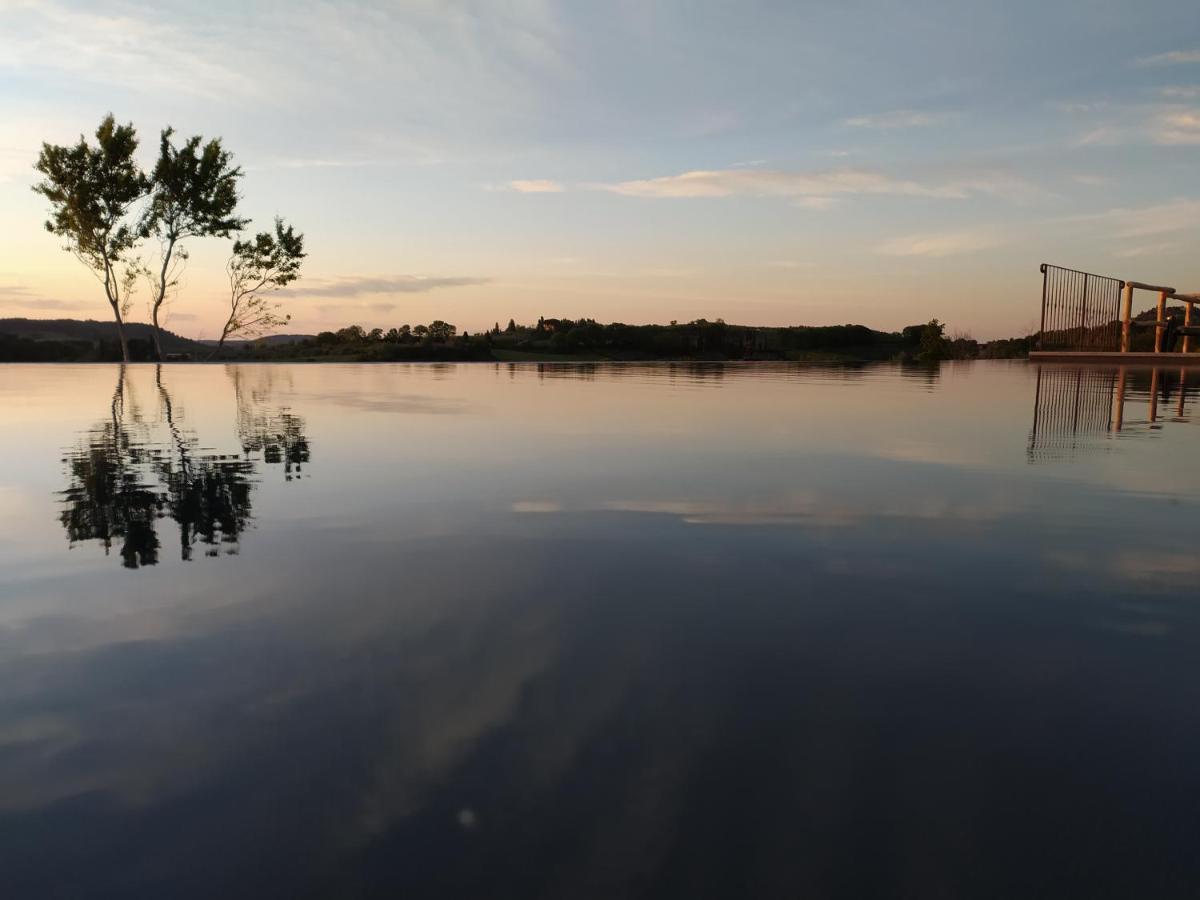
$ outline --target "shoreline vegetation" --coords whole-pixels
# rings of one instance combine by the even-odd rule
[[[366,329],[356,325],[312,335],[273,335],[250,341],[228,342],[218,349],[216,341],[197,341],[160,329],[161,354],[156,349],[150,325],[125,322],[129,361],[228,362],[399,362],[412,361],[587,362],[659,360],[845,362],[886,361],[929,363],[952,359],[1026,358],[1032,343],[1031,337],[979,342],[967,336],[946,337],[945,326],[936,319],[894,332],[877,331],[862,325],[765,327],[736,325],[702,319],[658,325],[602,324],[590,319],[540,318],[535,325],[497,324],[487,331],[468,333],[440,320],[424,325]],[[0,362],[87,362],[122,361],[123,354],[115,323],[86,320],[0,319]]]

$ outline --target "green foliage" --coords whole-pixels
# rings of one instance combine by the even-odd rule
[[[290,315],[280,313],[280,304],[274,301],[273,294],[298,278],[301,265],[306,255],[303,248],[305,237],[276,216],[273,232],[259,232],[252,239],[235,241],[227,267],[230,283],[230,314],[224,326],[214,355],[219,352],[228,338],[235,335],[257,336],[290,321]]]
[[[118,328],[124,360],[130,357],[122,324],[140,266],[130,257],[143,232],[130,221],[132,208],[147,192],[148,180],[133,157],[139,144],[133,124],[118,125],[111,113],[104,118],[95,133],[95,146],[82,137],[72,146],[44,144],[34,168],[44,177],[32,189],[50,201],[50,215],[44,226],[51,233],[66,240],[65,248],[100,276]]]
[[[927,323],[921,335],[917,357],[919,362],[934,362],[950,358],[950,348],[949,343],[944,336],[944,325],[934,318]]]
[[[298,278],[301,264],[306,255],[303,249],[304,236],[295,232],[293,227],[285,224],[281,218],[276,217],[274,232],[259,232],[249,241],[236,240],[234,244],[229,268],[252,290],[275,289],[285,286]]]
[[[245,227],[249,220],[237,217],[235,213],[238,201],[237,184],[243,173],[240,168],[232,165],[232,154],[223,148],[221,139],[212,139],[202,146],[201,136],[192,136],[179,149],[172,144],[173,129],[169,127],[161,132],[159,158],[152,173],[150,202],[142,221],[143,230],[148,234],[157,234],[162,240],[176,241],[191,237],[228,237]]]
[[[148,181],[133,157],[139,144],[133,124],[118,125],[110,113],[103,119],[95,134],[97,144],[91,146],[82,135],[74,146],[44,144],[34,168],[45,177],[32,188],[51,203],[50,217],[44,225],[48,231],[67,240],[67,247],[95,270],[105,271],[124,259],[138,241],[141,231],[126,220],[131,208],[146,192]]]

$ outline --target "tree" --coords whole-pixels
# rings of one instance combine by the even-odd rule
[[[428,334],[433,341],[443,343],[447,341],[455,335],[457,331],[455,326],[441,320],[434,320],[428,327]]]
[[[160,265],[157,276],[151,275],[152,296],[150,305],[153,337],[158,359],[162,359],[159,313],[169,291],[177,285],[188,255],[181,242],[188,238],[217,237],[226,238],[245,227],[249,220],[235,216],[238,201],[237,182],[242,175],[241,169],[231,164],[232,155],[222,147],[221,139],[212,139],[201,147],[202,137],[191,136],[180,149],[171,144],[173,129],[169,127],[161,132],[159,158],[152,173],[150,202],[142,221],[143,234],[156,236],[160,243]]]
[[[295,232],[291,225],[286,226],[281,218],[276,217],[274,233],[260,232],[250,241],[235,240],[227,268],[230,285],[230,311],[217,346],[210,357],[219,353],[228,337],[237,334],[255,336],[290,321],[290,314],[281,316],[278,303],[273,300],[274,293],[297,279],[302,261],[306,255],[303,249],[304,236]]]
[[[935,318],[931,320],[925,325],[921,334],[917,360],[924,362],[935,362],[949,357],[949,343],[945,338],[943,333],[945,326]]]
[[[132,124],[118,125],[111,113],[104,118],[95,133],[96,146],[90,145],[82,135],[75,146],[43,144],[35,169],[46,177],[32,188],[51,202],[50,218],[45,222],[46,231],[66,239],[65,248],[97,275],[114,315],[124,361],[129,362],[129,350],[124,325],[140,264],[131,257],[142,232],[127,220],[133,207],[146,193],[148,180],[133,158],[139,142]]]

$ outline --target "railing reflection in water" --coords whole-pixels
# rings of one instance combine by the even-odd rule
[[[1189,422],[1188,405],[1200,383],[1200,375],[1185,368],[1135,367],[1100,368],[1087,366],[1042,365],[1037,369],[1033,419],[1028,446],[1030,462],[1048,461],[1104,448],[1106,439],[1119,433],[1140,429],[1158,428],[1165,415],[1179,422]],[[1145,402],[1146,418],[1136,418],[1136,407]],[[1198,385],[1189,385],[1189,375]]]

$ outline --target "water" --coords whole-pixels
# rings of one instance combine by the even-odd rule
[[[974,363],[924,370],[771,366],[129,366],[0,366],[0,869],[5,897],[1193,897],[1200,872],[1200,662],[1197,392],[1180,393],[1178,375]]]

